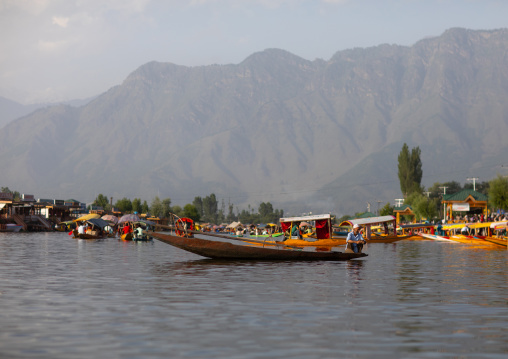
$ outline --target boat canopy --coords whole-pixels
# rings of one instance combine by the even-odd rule
[[[86,221],[90,219],[97,219],[101,217],[100,215],[95,213],[90,213],[92,214],[88,214],[74,220],[74,222]]]
[[[339,225],[342,226],[352,226],[356,224],[361,225],[368,225],[370,226],[374,224],[384,223],[391,222],[395,222],[396,220],[397,219],[393,216],[389,215],[387,216],[383,216],[366,218],[362,218],[352,219],[344,221]]]
[[[105,227],[110,225],[110,223],[100,218],[91,218],[85,221],[87,222],[102,229]]]
[[[294,217],[280,218],[280,223],[287,222],[296,222],[307,221],[305,222],[312,221],[326,219],[331,219],[331,215],[329,214],[322,214],[320,215],[314,215],[306,216]]]
[[[390,215],[386,216],[382,216],[363,218],[352,219],[344,221],[339,225],[344,226],[353,226],[357,224],[361,226],[366,226],[366,237],[369,241],[371,238],[371,234],[373,225],[381,224],[384,226],[385,230],[384,229],[385,234],[389,234],[388,223],[392,222],[393,226],[393,234],[396,235],[396,217]]]
[[[241,225],[241,222],[233,221],[235,222],[230,223],[232,224],[227,225],[226,229],[227,228],[235,228]]]
[[[464,227],[474,228],[481,228],[479,227],[472,227],[473,225],[474,224],[464,223],[457,223],[453,224],[443,225],[442,228],[444,230],[460,229]]]
[[[491,223],[490,229],[491,228],[495,230],[503,229],[507,229],[508,227],[508,221],[502,221],[500,222],[495,222]]]
[[[290,230],[295,224],[298,228],[300,223],[304,221],[307,222],[311,221],[315,221],[316,237],[318,239],[327,239],[331,238],[331,214],[323,214],[321,215],[317,215],[296,217],[280,218],[281,227],[283,232]]]

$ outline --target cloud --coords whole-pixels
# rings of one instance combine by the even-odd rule
[[[60,17],[54,16],[52,19],[52,23],[59,26],[63,28],[65,28],[68,26],[69,18],[67,17]]]

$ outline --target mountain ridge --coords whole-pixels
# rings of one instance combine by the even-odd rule
[[[508,129],[508,109],[504,102],[508,89],[508,61],[504,53],[508,47],[508,30],[469,30],[456,28],[445,31],[441,36],[422,40],[409,47],[385,44],[370,48],[339,51],[328,60],[308,61],[281,49],[269,49],[252,54],[239,64],[190,67],[152,61],[134,70],[123,82],[79,108],[60,106],[37,111],[4,127],[0,132],[0,166],[10,169],[0,176],[1,185],[16,183],[41,195],[92,200],[100,192],[109,196],[150,199],[157,195],[172,198],[175,204],[190,203],[194,197],[213,193],[238,205],[269,201],[279,208],[287,204],[296,211],[315,211],[355,212],[374,199],[389,202],[400,196],[396,171],[396,158],[404,142],[422,149],[424,177],[446,180],[446,173],[470,176],[485,163],[496,165],[508,151],[503,135]],[[28,142],[21,145],[12,139],[23,136]],[[483,174],[494,176],[496,169],[488,169]],[[439,164],[447,161],[446,172]]]

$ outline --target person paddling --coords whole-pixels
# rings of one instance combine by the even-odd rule
[[[360,232],[360,228],[361,228],[358,224],[354,224],[352,232],[349,232],[347,237],[346,242],[350,244],[350,246],[354,253],[358,253],[362,251],[363,246],[366,242]]]

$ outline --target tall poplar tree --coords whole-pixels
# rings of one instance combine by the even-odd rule
[[[421,182],[423,171],[422,173],[421,151],[418,146],[410,151],[406,143],[405,142],[398,157],[398,175],[402,194],[406,199],[411,194],[415,192],[421,193]]]

